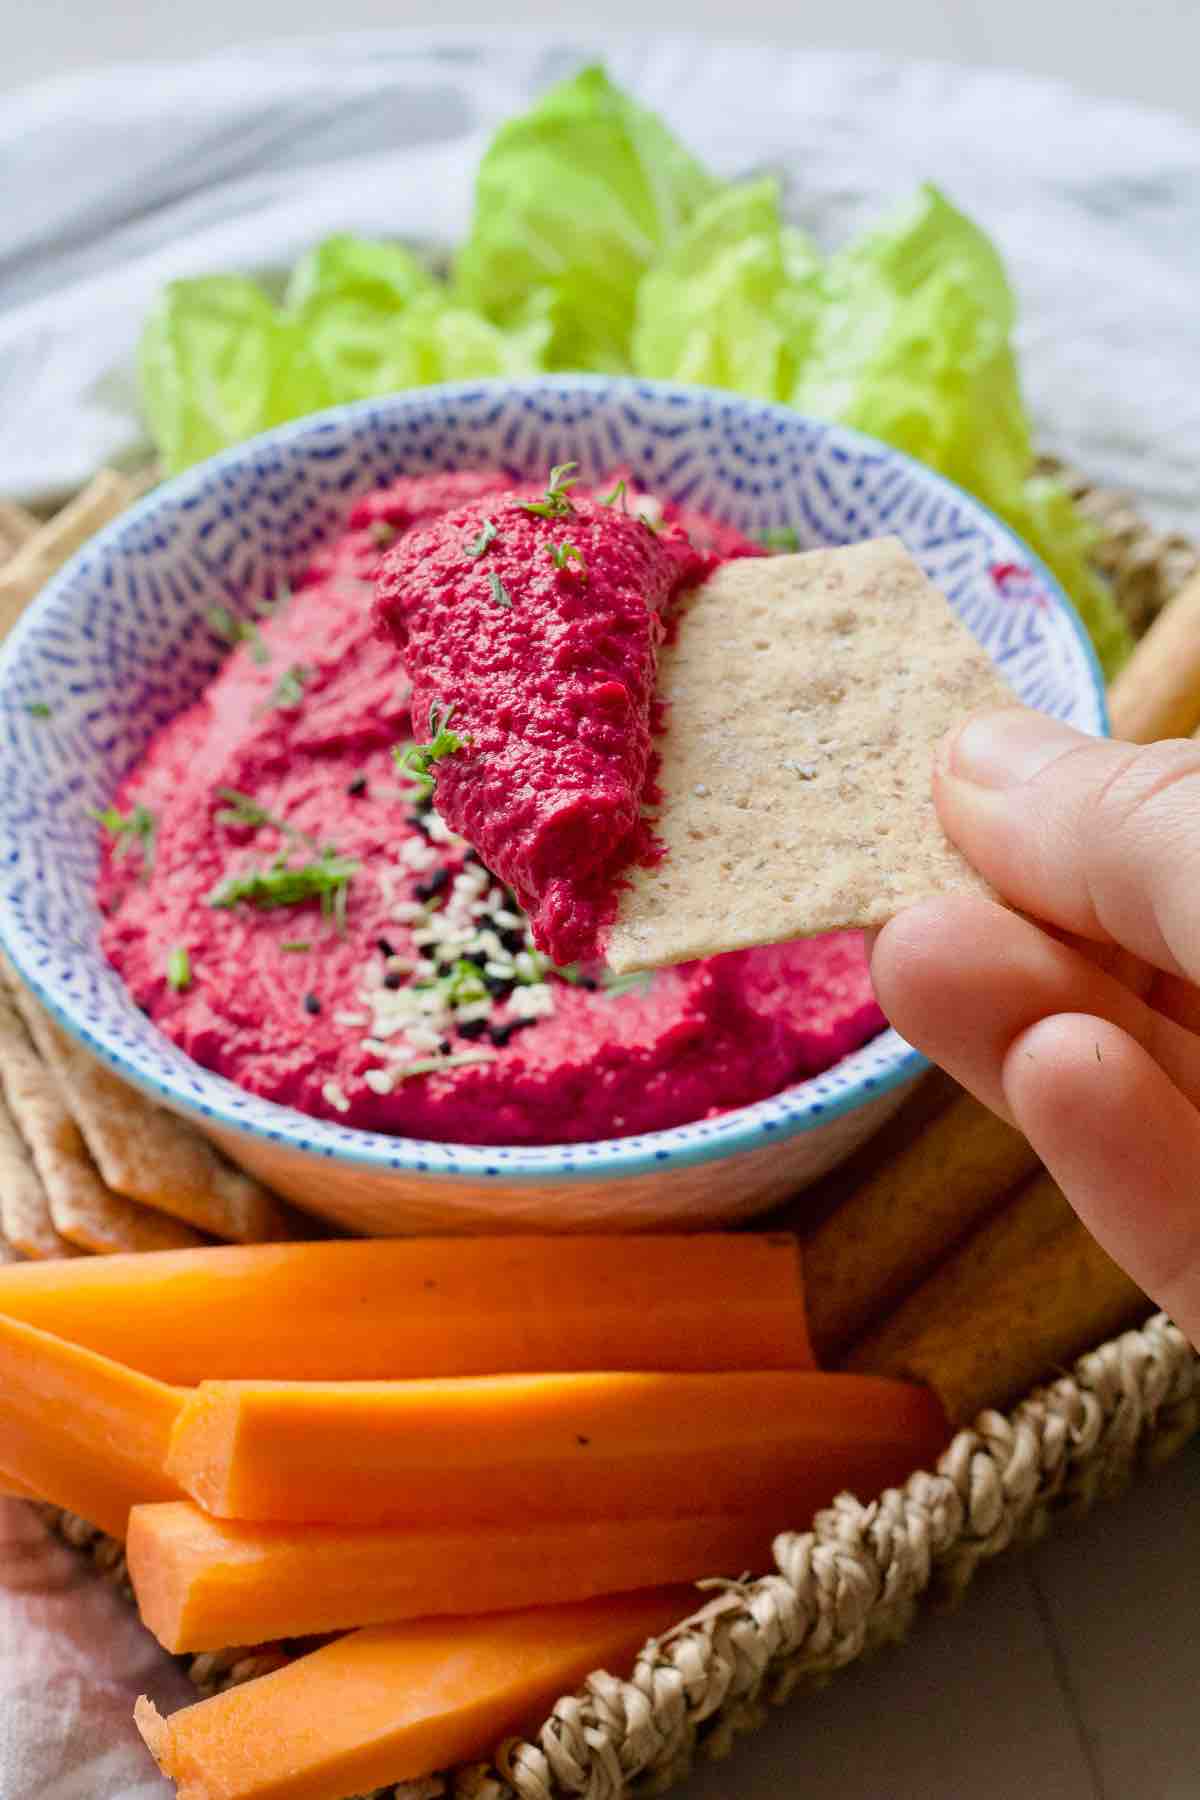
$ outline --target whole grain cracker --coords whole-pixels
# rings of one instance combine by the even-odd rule
[[[181,1220],[224,1241],[251,1243],[271,1241],[291,1234],[284,1208],[258,1181],[229,1165],[194,1127],[125,1084],[79,1044],[62,1032],[5,961],[0,968],[40,1055],[55,1076],[61,1096],[77,1125],[105,1184],[114,1193]]]
[[[19,1256],[40,1260],[75,1255],[81,1253],[55,1230],[44,1188],[5,1101],[0,1097],[0,1221],[4,1242],[0,1262]]]
[[[0,1086],[44,1190],[54,1228],[65,1239],[82,1249],[101,1254],[197,1246],[205,1240],[189,1227],[112,1193],[103,1183],[76,1124],[59,1093],[53,1074],[39,1057],[6,991],[0,994]]]
[[[145,487],[145,480],[105,468],[60,511],[30,534],[0,568],[0,638],[6,635],[29,602],[56,571],[92,536],[127,508]]]
[[[977,707],[1015,702],[984,651],[896,539],[888,538],[836,549],[726,563],[685,603],[676,637],[660,654],[659,695],[669,704],[659,779],[662,803],[655,830],[667,853],[655,866],[632,871],[607,946],[608,964],[623,973],[844,928],[879,926],[914,900],[936,894],[990,891],[943,835],[932,806],[932,748],[950,725]]]

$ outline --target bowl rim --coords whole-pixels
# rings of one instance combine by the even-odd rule
[[[701,1164],[813,1132],[915,1080],[930,1062],[890,1027],[819,1074],[720,1115],[634,1136],[528,1146],[468,1144],[391,1135],[338,1125],[255,1095],[196,1063],[209,1088],[228,1097],[226,1107],[200,1099],[183,1086],[141,1070],[75,1018],[43,980],[8,923],[6,906],[0,896],[0,948],[58,1025],[128,1083],[200,1125],[348,1167],[384,1173],[524,1182],[587,1182],[602,1177],[633,1177]],[[233,473],[260,452],[320,435],[349,421],[411,406],[454,406],[483,391],[506,397],[552,391],[652,396],[669,404],[719,406],[751,417],[814,431],[906,467],[922,482],[960,499],[1009,540],[1074,631],[1084,654],[1101,734],[1110,731],[1104,677],[1092,642],[1063,586],[1045,563],[996,512],[953,480],[909,455],[852,427],[814,418],[786,405],[703,385],[617,376],[558,373],[447,383],[351,402],[292,420],[217,453],[153,488],[79,548],[30,603],[0,650],[0,690],[39,614],[73,580],[84,557],[103,559],[124,531],[166,508],[185,507],[215,476]],[[278,1121],[277,1127],[239,1114],[246,1100]],[[830,1092],[825,1080],[836,1070],[845,1072]],[[164,1046],[186,1056],[160,1031]],[[326,1142],[305,1141],[314,1128]]]

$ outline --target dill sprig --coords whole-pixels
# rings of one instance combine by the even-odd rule
[[[427,791],[433,788],[435,781],[432,765],[463,748],[470,741],[448,727],[454,711],[453,703],[443,708],[437,701],[431,705],[429,718],[430,740],[427,744],[412,744],[397,747],[392,753],[398,769],[411,777]]]
[[[89,809],[89,816],[96,820],[113,840],[113,860],[120,863],[135,848],[139,851],[142,873],[147,877],[153,866],[155,857],[157,822],[154,812],[137,802],[126,815],[113,806],[103,809]]]
[[[578,463],[573,461],[552,467],[543,497],[539,500],[521,504],[523,510],[546,519],[570,516],[575,511],[567,493],[579,478],[571,472],[578,468]]]

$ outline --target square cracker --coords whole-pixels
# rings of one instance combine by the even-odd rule
[[[259,1243],[293,1235],[290,1220],[281,1204],[260,1183],[225,1161],[196,1128],[127,1085],[57,1026],[8,963],[0,963],[0,973],[8,984],[37,1050],[57,1081],[59,1092],[75,1121],[105,1184],[113,1193],[180,1220],[225,1242]]]
[[[25,1144],[47,1200],[53,1229],[78,1248],[96,1253],[192,1247],[205,1241],[191,1228],[112,1193],[102,1181],[50,1070],[42,1063],[6,991],[0,994],[0,1082],[8,1110]]]
[[[898,541],[888,537],[842,548],[726,563],[685,602],[675,639],[660,654],[658,692],[668,707],[659,778],[662,802],[655,830],[667,853],[657,865],[632,871],[607,944],[607,964],[619,974],[839,929],[879,926],[912,901],[935,894],[990,891],[943,835],[930,796],[932,748],[952,723],[978,707],[1015,701],[984,651]]]
[[[0,1262],[24,1256],[40,1260],[76,1255],[82,1253],[55,1230],[44,1188],[5,1101],[0,1097],[0,1224],[4,1240],[0,1247]]]

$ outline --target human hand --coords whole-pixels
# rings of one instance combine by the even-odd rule
[[[1180,739],[1143,747],[1096,739],[1016,706],[975,716],[941,745],[934,771],[935,802],[945,831],[997,892],[1029,918],[978,898],[951,898],[918,904],[884,927],[874,945],[871,971],[881,1006],[900,1032],[1027,1137],[1099,1242],[1195,1341],[1200,1341],[1200,743]]]

